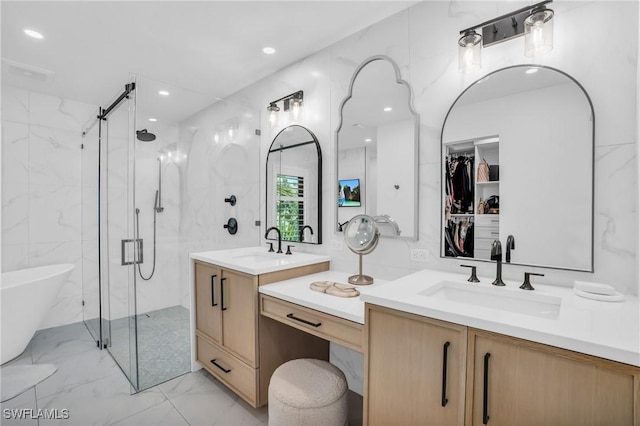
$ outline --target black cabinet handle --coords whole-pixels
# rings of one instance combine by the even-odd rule
[[[443,346],[443,362],[442,385],[442,398],[441,403],[442,407],[445,407],[448,401],[446,397],[447,381],[447,367],[448,349],[450,345],[450,341],[446,341]]]
[[[224,298],[224,282],[227,280],[224,277],[220,279],[221,295],[221,309],[222,311],[227,310],[227,307],[225,307]]]
[[[211,305],[212,307],[217,306],[217,303],[215,303],[215,295],[214,297],[215,289],[214,285],[215,281],[215,277],[216,279],[217,275],[211,275]]]
[[[216,362],[216,359],[211,359],[213,360],[209,361],[221,370],[226,374],[230,373],[231,371],[231,369],[226,369],[220,365]]]
[[[321,323],[313,323],[307,320],[296,317],[295,317],[293,313],[289,313],[288,315],[287,313],[287,318],[289,318],[306,324],[310,325],[314,327],[320,327],[321,325]]]
[[[488,414],[488,379],[489,363],[490,353],[486,353],[484,356],[484,370],[483,393],[483,425],[487,425],[490,418]]]

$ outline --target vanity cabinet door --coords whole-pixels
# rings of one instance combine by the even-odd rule
[[[472,329],[470,330],[468,371],[473,384],[467,403],[467,425],[503,425],[538,426],[636,425],[640,424],[640,392],[640,369],[569,351],[540,344]]]
[[[219,344],[222,344],[222,319],[220,307],[220,285],[223,271],[219,268],[211,265],[196,262],[194,263],[195,273],[196,311],[196,329],[207,335],[210,339]]]
[[[466,327],[366,304],[366,337],[368,341],[365,365],[365,382],[364,409],[365,425],[462,425],[464,421],[466,350]]]
[[[258,284],[257,277],[230,270],[222,269],[223,278],[221,282],[221,293],[220,307],[222,314],[222,346],[253,367],[257,367],[256,359],[257,335],[257,306],[258,294],[257,290]]]

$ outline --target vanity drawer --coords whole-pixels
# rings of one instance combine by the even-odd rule
[[[476,226],[481,227],[499,227],[499,221],[500,223],[499,215],[493,214],[479,214],[474,217]]]
[[[474,230],[474,238],[479,239],[490,239],[492,240],[499,239],[499,227],[488,227],[476,226]]]
[[[474,251],[479,251],[481,250],[490,252],[493,241],[499,239],[498,236],[496,236],[492,238],[480,238],[476,237],[474,240]]]
[[[270,318],[319,337],[339,344],[359,352],[364,352],[364,326],[358,323],[340,318],[315,310],[282,300],[265,295],[260,295],[260,310],[261,314]]]
[[[490,260],[491,250],[478,249],[474,248],[474,256],[472,256],[476,259]]]
[[[244,399],[252,405],[257,407],[258,374],[259,370],[253,368],[244,363],[223,349],[202,337],[197,334],[197,361],[210,373],[237,393]]]

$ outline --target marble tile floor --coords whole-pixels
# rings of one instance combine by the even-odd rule
[[[96,348],[94,340],[82,323],[38,331],[24,353],[9,364],[52,363],[59,369],[54,375],[17,397],[2,403],[0,425],[7,425],[160,425],[267,425],[267,408],[254,409],[203,370],[186,374],[164,383],[133,395],[128,381],[108,352]],[[32,409],[35,417],[38,410],[58,410],[60,417],[64,417],[63,410],[68,410],[69,419],[8,419],[6,409],[22,409]]]
[[[38,331],[23,354],[8,364],[52,363],[59,369],[54,375],[19,396],[0,404],[0,425],[34,425],[38,426],[59,425],[69,426],[110,425],[177,425],[201,425],[246,426],[268,425],[268,407],[254,409],[204,370],[186,374],[133,395],[130,384],[107,351],[97,349],[94,341],[82,322],[69,325]],[[350,424],[361,425],[362,397],[350,391]],[[42,413],[57,414],[56,418],[38,418],[38,409]],[[18,419],[10,418],[12,412],[26,414],[27,418]]]

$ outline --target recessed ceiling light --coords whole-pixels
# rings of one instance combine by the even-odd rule
[[[525,71],[526,74],[532,74],[537,72],[538,70],[538,68],[530,68]]]
[[[367,142],[371,142],[373,140],[371,138],[367,138],[363,141]]]
[[[152,122],[156,122],[158,120],[155,118],[149,118],[148,121]]]
[[[157,93],[160,95],[164,96],[168,96],[170,93],[168,91],[164,90],[161,90]]]
[[[42,39],[44,38],[42,34],[36,31],[30,29],[26,29],[25,28],[24,33],[31,37],[38,39]]]
[[[388,112],[392,111],[392,107],[385,107],[383,110],[383,111]]]
[[[269,55],[273,54],[277,51],[272,47],[267,46],[262,49],[262,52]]]

